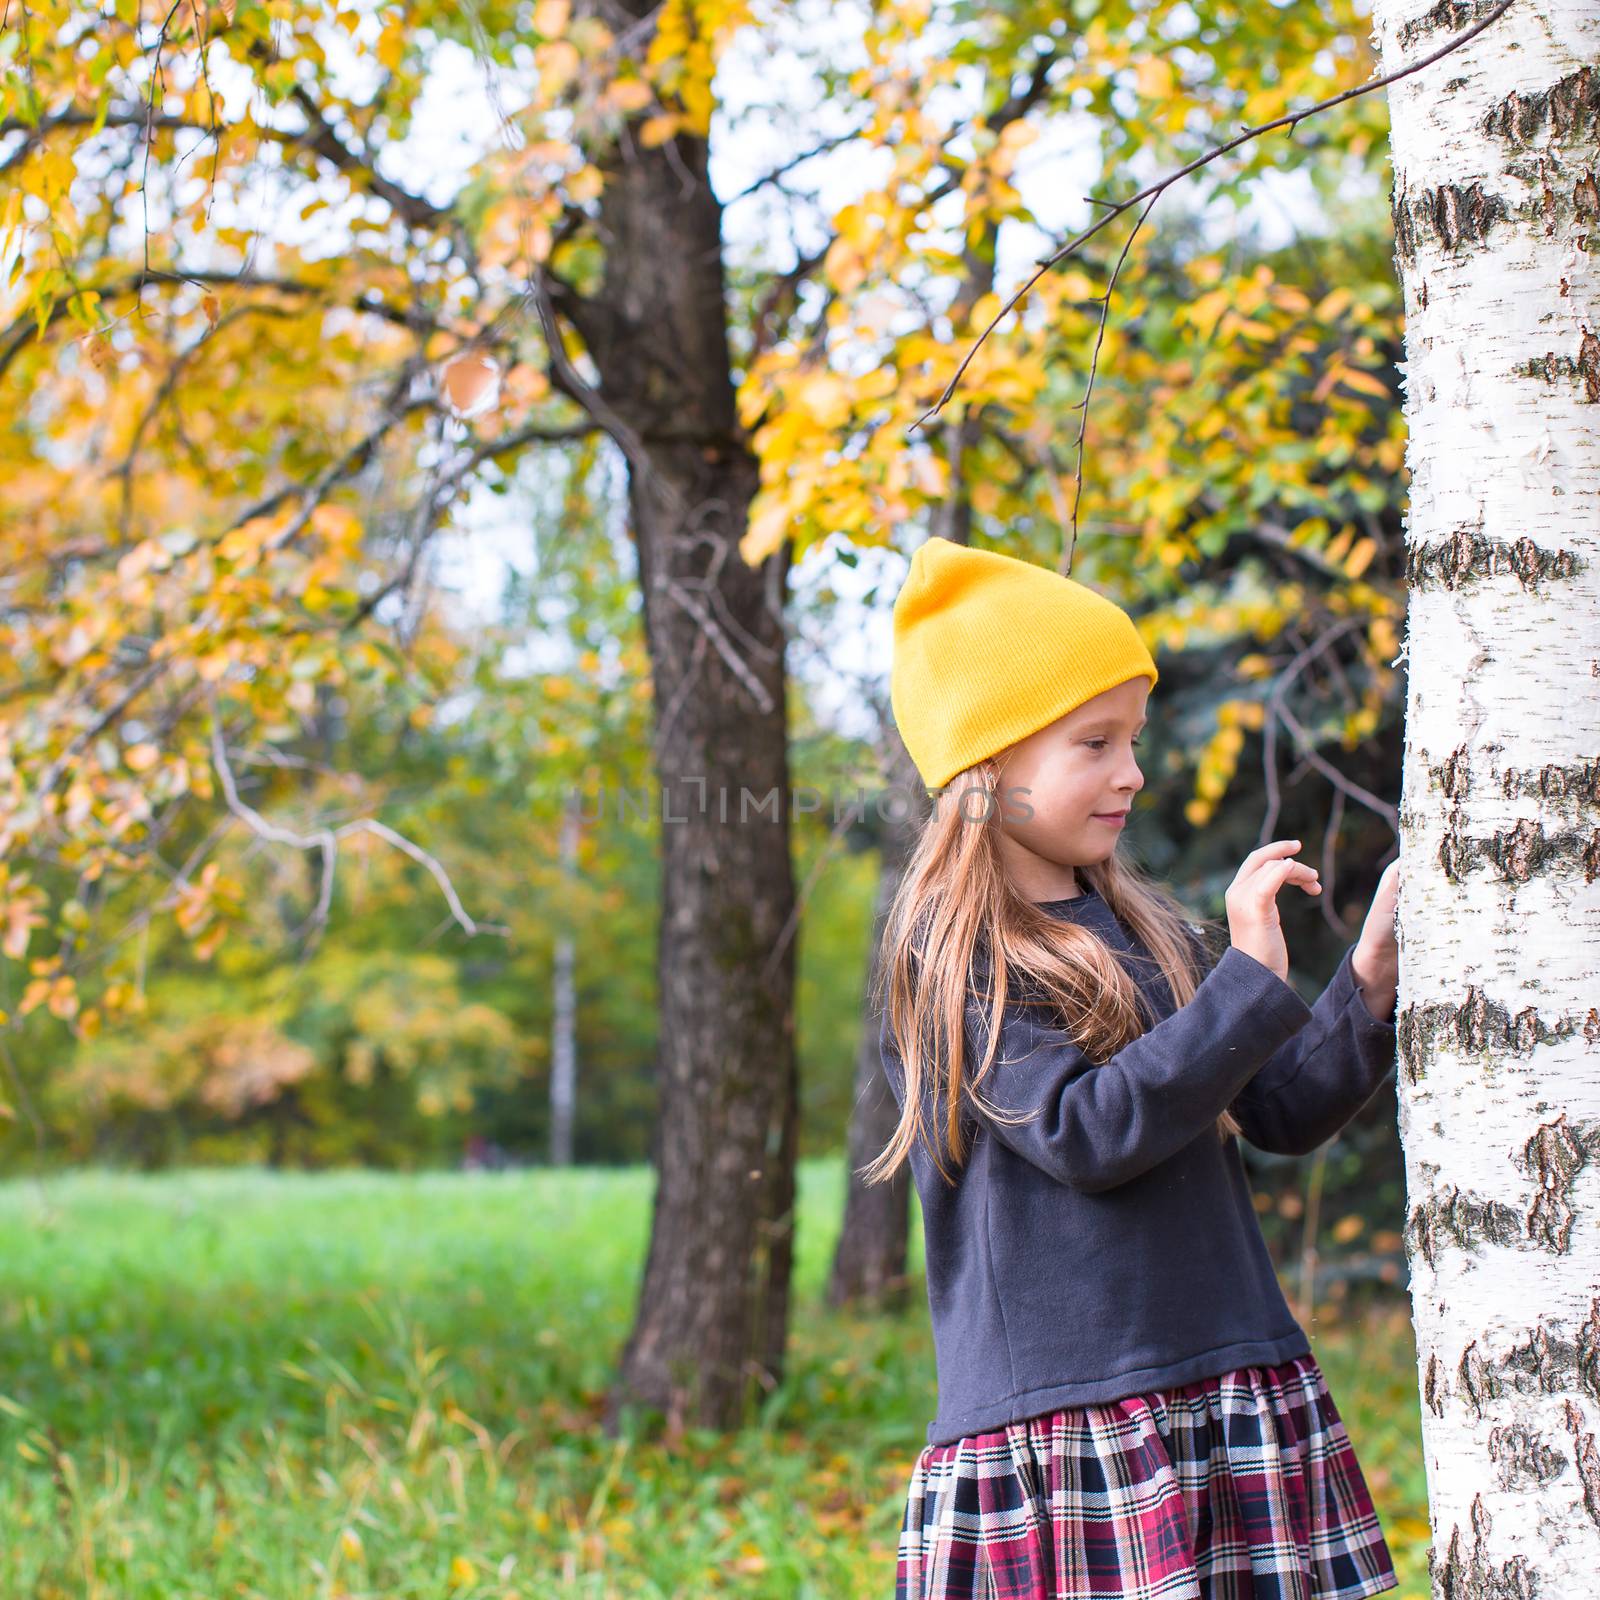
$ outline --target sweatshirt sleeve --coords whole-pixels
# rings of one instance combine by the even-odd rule
[[[1395,1067],[1397,1032],[1394,1020],[1376,1018],[1369,1009],[1353,976],[1353,943],[1346,951],[1334,975],[1312,1007],[1309,1024],[1275,1052],[1229,1107],[1250,1143],[1267,1152],[1304,1156],[1338,1133],[1365,1106]]]
[[[1002,1123],[974,1104],[974,1113],[998,1142],[1069,1187],[1093,1194],[1132,1180],[1185,1146],[1210,1125],[1248,1083],[1311,1019],[1312,1011],[1294,988],[1253,957],[1230,945],[1197,988],[1193,998],[1097,1066],[1047,1017],[1044,1008],[1007,1002],[996,1057],[977,1094],[1005,1113],[1035,1113],[1026,1123]],[[968,1073],[975,1072],[988,1044],[988,1009],[975,994],[967,1001]]]

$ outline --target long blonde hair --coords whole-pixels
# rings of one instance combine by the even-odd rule
[[[1001,1018],[1012,988],[1054,1007],[1057,1022],[1093,1062],[1104,1061],[1156,1021],[1118,954],[1088,928],[1043,911],[1015,888],[1005,872],[998,840],[1002,824],[998,761],[992,757],[973,765],[947,785],[925,822],[889,909],[873,989],[874,1015],[886,1016],[906,1078],[901,1118],[888,1147],[859,1173],[868,1184],[890,1180],[922,1136],[947,1182],[954,1183],[924,1122],[924,1099],[942,1108],[943,1146],[959,1166],[970,1149],[962,1104],[972,1095],[995,1120],[1011,1120],[980,1097],[998,1047]],[[1115,853],[1104,861],[1076,868],[1077,879],[1100,894],[1107,906],[1155,958],[1178,1006],[1189,1002],[1201,978],[1189,927],[1204,941],[1216,922],[1195,918],[1139,867]],[[964,1020],[971,999],[982,1001],[988,1010],[987,1051],[967,1082]],[[1214,1123],[1219,1140],[1242,1131],[1226,1109]],[[974,979],[989,976],[988,990],[979,992]]]

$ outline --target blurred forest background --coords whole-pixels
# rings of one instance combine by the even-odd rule
[[[276,1494],[245,1469],[267,1436],[318,1513],[275,1546],[331,1596],[378,1572],[363,1475],[380,1456],[411,1496],[393,1546],[439,1533],[423,1502],[475,1533],[441,1577],[395,1552],[385,1593],[516,1592],[441,1437],[455,1420],[485,1501],[560,1550],[573,1586],[631,1539],[678,1541],[670,1575],[639,1547],[588,1592],[877,1592],[926,1410],[925,1306],[889,1321],[824,1309],[829,1251],[841,1227],[876,911],[905,843],[875,803],[906,771],[887,711],[888,611],[915,543],[933,531],[1053,565],[1075,536],[1073,572],[1135,613],[1162,671],[1140,757],[1147,778],[1123,844],[1202,917],[1264,837],[1304,837],[1326,892],[1285,910],[1294,982],[1313,997],[1351,941],[1393,847],[1401,754],[1404,440],[1383,94],[1362,94],[1212,162],[1054,267],[987,340],[948,407],[913,430],[1031,266],[1114,202],[1237,133],[1370,78],[1369,20],[1357,4],[743,4],[393,3],[107,3],[9,9],[0,38],[0,609],[0,1148],[8,1223],[30,1239],[8,1268],[0,1419],[43,1475],[6,1489],[13,1514],[60,1539],[12,1556],[28,1594],[160,1593],[215,1561],[242,1593],[302,1593],[229,1518],[272,1520]],[[733,460],[735,555],[784,583],[781,728],[791,784],[823,800],[789,818],[801,1205],[797,1290],[810,1318],[766,1418],[794,1417],[788,1513],[775,1456],[740,1471],[689,1539],[658,1482],[656,1523],[604,1509],[618,1469],[594,1433],[594,1328],[627,1316],[661,1119],[662,713],[679,704],[650,648],[647,465],[661,479]],[[1408,1575],[1426,1554],[1405,1314],[1401,1171],[1392,1083],[1336,1141],[1304,1160],[1247,1152],[1265,1232],[1331,1372],[1361,1325],[1386,1329],[1360,1408]],[[540,1515],[495,1476],[514,1433],[564,1440]],[[208,1518],[153,1558],[146,1525],[167,1470]],[[691,300],[725,331],[652,367],[638,351]],[[68,1470],[96,1442],[142,1463],[137,1489],[88,1494]],[[642,173],[668,226],[703,226],[688,258],[635,231]],[[711,433],[674,438],[684,376],[719,384]],[[289,1282],[298,1355],[260,1321]],[[475,1201],[440,1184],[460,1168],[505,1169]],[[423,1322],[467,1365],[441,1388]],[[527,1245],[559,1220],[566,1269]],[[677,204],[708,171],[715,211]],[[274,1230],[318,1242],[289,1264]],[[502,1195],[531,1232],[500,1237]]]
[[[13,645],[3,746],[12,792],[0,996],[7,1018],[0,1153],[13,1170],[72,1163],[428,1166],[550,1159],[558,945],[572,942],[575,1160],[644,1161],[653,1135],[662,797],[651,767],[652,690],[623,466],[535,364],[533,313],[476,367],[454,355],[482,317],[450,322],[452,264],[389,257],[349,222],[401,167],[448,190],[481,278],[514,281],[534,207],[502,148],[461,181],[438,149],[482,119],[480,84],[563,83],[575,69],[558,52],[585,20],[558,2],[499,17],[339,9],[332,45],[309,7],[179,9],[166,32],[177,72],[195,35],[250,60],[250,29],[286,17],[333,113],[354,117],[364,58],[381,86],[363,111],[400,152],[365,174],[290,145],[256,148],[278,193],[258,235],[228,224],[183,134],[226,81],[208,73],[151,129],[152,151],[195,179],[158,192],[158,239],[197,235],[207,257],[256,256],[251,269],[147,276],[140,311],[93,289],[141,239],[119,231],[134,139],[91,144],[48,82],[14,75],[5,127],[11,308],[4,523]],[[726,144],[731,300],[755,337],[738,391],[764,465],[750,539],[793,538],[788,728],[792,782],[821,792],[818,812],[794,816],[802,1156],[840,1150],[846,1138],[886,820],[874,803],[896,779],[884,701],[889,607],[915,540],[928,528],[1053,562],[1068,524],[1084,357],[1101,338],[1075,576],[1119,594],[1142,617],[1164,674],[1128,848],[1207,916],[1263,823],[1322,842],[1323,902],[1298,914],[1290,951],[1303,988],[1332,970],[1392,849],[1399,752],[1403,428],[1392,366],[1401,353],[1380,93],[1253,143],[1171,192],[1133,243],[1103,332],[1097,299],[1118,259],[1115,233],[1040,282],[1038,324],[993,335],[960,403],[921,441],[906,432],[1000,305],[1001,239],[1020,268],[1051,234],[1041,221],[1099,172],[1148,174],[1218,134],[1359,80],[1372,66],[1358,11],[1149,5],[1074,28],[1017,10],[833,12],[829,26],[891,84],[943,28],[956,46],[915,97],[956,108],[927,128],[898,100],[890,181],[863,189],[845,134],[797,144],[788,124],[851,113],[845,61],[813,66],[833,100],[771,108],[762,61],[807,61],[806,7],[725,16],[718,111],[749,145]],[[204,580],[224,602],[170,643],[198,684],[240,662],[251,743],[232,777],[249,808],[304,833],[367,814],[428,852],[484,932],[467,933],[421,864],[369,834],[344,840],[321,921],[324,859],[216,821],[204,731],[173,709],[139,713],[44,759],[78,718],[71,696],[135,644],[92,572],[106,554],[161,621]],[[1347,1245],[1358,1233],[1395,1269],[1398,1161],[1391,1088],[1338,1145],[1322,1186]],[[132,24],[97,40],[66,7],[57,43],[87,89],[148,62]],[[914,168],[941,160],[956,232],[918,238],[885,200]],[[1059,79],[983,122],[959,102],[1044,60]],[[413,351],[392,324],[303,302],[389,295],[403,282],[414,301]],[[435,386],[384,415],[380,446],[352,429],[390,368]],[[283,41],[257,90],[268,105],[316,109]],[[1301,1177],[1256,1154],[1275,1217],[1300,1222]],[[160,817],[161,844],[127,861],[98,853]],[[56,812],[28,792],[32,754],[67,790]],[[955,285],[954,311],[934,312],[916,278],[940,269]],[[586,821],[575,858],[562,854],[563,808],[576,801]],[[295,537],[267,575],[259,546],[291,521]],[[95,271],[46,264],[73,235]],[[273,482],[287,473],[319,491],[298,508]],[[760,337],[783,289],[786,338]],[[606,110],[644,114],[612,83]],[[208,553],[236,506],[254,513]],[[139,133],[137,105],[106,122]],[[102,553],[98,518],[124,530]],[[777,212],[795,250],[762,227]],[[811,360],[824,333],[840,358]]]

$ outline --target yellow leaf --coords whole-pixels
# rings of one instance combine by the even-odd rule
[[[398,21],[392,21],[382,29],[377,42],[375,53],[381,65],[390,72],[396,70],[403,58],[405,45],[404,25]]]
[[[1355,544],[1349,556],[1343,564],[1343,569],[1347,576],[1353,579],[1361,576],[1377,553],[1377,541],[1370,537],[1364,537]]]
[[[639,143],[646,148],[656,148],[674,136],[679,127],[679,118],[670,114],[659,114],[648,119],[640,126],[637,136]]]
[[[1316,306],[1314,314],[1319,321],[1328,322],[1337,318],[1353,301],[1353,293],[1346,287],[1342,286],[1331,291]]]
[[[1340,376],[1340,381],[1347,388],[1382,399],[1389,399],[1390,391],[1380,378],[1373,373],[1357,368],[1345,368]]]
[[[604,183],[603,174],[594,165],[586,165],[570,175],[566,180],[565,185],[567,193],[572,200],[582,203],[597,198],[602,191]]]
[[[654,96],[650,86],[641,79],[635,77],[617,79],[608,88],[607,97],[612,106],[621,111],[629,113],[640,111],[652,103]]]
[[[973,506],[981,515],[992,516],[997,512],[1001,501],[1002,493],[1001,487],[992,480],[981,479],[972,486],[970,493]]]
[[[534,7],[532,19],[533,32],[546,39],[557,37],[565,33],[570,19],[571,8],[570,0],[540,0]]]
[[[759,497],[748,519],[746,531],[739,543],[740,555],[749,566],[758,566],[783,543],[791,524],[792,514],[790,507],[774,495],[763,503]]]
[[[1175,75],[1171,64],[1163,58],[1150,57],[1139,60],[1135,69],[1137,90],[1142,97],[1153,99],[1164,99],[1172,93],[1175,85]]]
[[[1238,317],[1230,319],[1230,327],[1245,337],[1261,341],[1269,340],[1275,336],[1275,330],[1269,325],[1251,318]]]
[[[348,507],[324,502],[315,508],[310,519],[310,526],[331,546],[348,546],[354,543],[361,531],[360,521]]]

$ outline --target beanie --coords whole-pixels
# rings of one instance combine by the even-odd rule
[[[903,741],[928,789],[940,789],[961,771],[1051,723],[1094,696],[1138,675],[1157,683],[1157,668],[1132,619],[1113,602],[1073,579],[1036,564],[935,536],[918,545],[893,608],[892,710]]]

